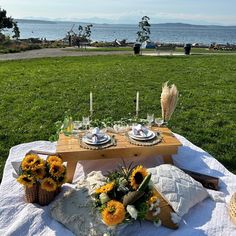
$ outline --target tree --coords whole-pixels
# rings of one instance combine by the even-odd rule
[[[14,33],[13,38],[19,38],[20,36],[20,32],[16,21],[11,17],[7,17],[7,13],[6,10],[0,8],[0,35],[3,30],[4,32],[4,29],[13,29],[12,32]]]
[[[91,40],[90,39],[91,33],[91,29],[93,26],[94,25],[91,24],[87,25],[83,27],[82,27],[80,24],[78,29],[79,31],[78,37],[81,38],[81,42],[82,40],[87,41]]]
[[[79,24],[78,31],[79,31],[78,34],[74,34],[72,37],[73,45],[77,45],[79,47],[81,46],[81,42],[89,42],[90,40],[91,33],[91,29],[93,26],[94,25],[90,24],[85,26],[84,27],[80,25]]]
[[[147,22],[151,19],[147,16],[143,16],[140,22],[139,23],[139,31],[137,33],[138,36],[136,41],[142,43],[148,41],[150,38],[150,28],[151,26],[149,22]]]

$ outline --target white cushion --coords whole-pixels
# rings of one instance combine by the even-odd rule
[[[202,185],[202,184],[196,181],[190,176],[178,168],[172,165],[167,164],[163,164],[154,168],[149,168],[148,170],[152,175],[152,181],[156,188],[166,199],[170,204],[176,213],[181,217],[189,211],[189,209],[209,196],[207,191]]]

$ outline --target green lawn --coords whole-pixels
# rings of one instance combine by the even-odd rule
[[[94,98],[95,117],[101,118],[105,116],[112,116],[116,119],[134,114],[135,107],[134,100],[137,90],[140,91],[141,116],[145,117],[147,112],[153,112],[159,117],[161,113],[159,101],[162,83],[168,80],[176,84],[180,92],[180,101],[169,125],[173,131],[184,136],[194,143],[207,151],[219,160],[228,168],[236,173],[236,66],[236,55],[228,55],[161,57],[128,56],[96,56],[41,59],[0,62],[0,177],[2,172],[10,147],[21,143],[39,140],[47,140],[51,134],[55,132],[54,122],[62,119],[65,111],[70,109],[76,119],[80,118],[89,111],[89,92],[93,90]]]

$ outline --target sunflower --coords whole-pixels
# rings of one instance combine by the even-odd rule
[[[65,172],[65,165],[64,167],[61,163],[57,162],[54,162],[50,164],[49,172],[53,177],[57,177],[58,178],[62,176]]]
[[[113,182],[107,183],[107,184],[100,187],[101,188],[96,189],[96,192],[97,194],[106,193],[112,190],[115,184],[114,180]]]
[[[37,170],[38,169],[46,168],[45,167],[45,161],[43,159],[39,158],[40,159],[35,162],[35,163],[31,165],[31,171],[33,171],[33,172]]]
[[[112,200],[108,202],[106,207],[102,212],[102,218],[105,224],[109,226],[113,226],[123,222],[122,221],[125,219],[125,210],[124,206],[121,202],[113,200]]]
[[[34,174],[36,178],[41,179],[43,179],[44,178],[46,173],[45,168],[45,166],[39,166],[39,167],[34,169],[33,174]]]
[[[57,156],[50,156],[47,158],[47,162],[50,164],[54,162],[58,162],[62,164],[63,163],[62,159]]]
[[[32,185],[36,183],[34,178],[25,174],[21,175],[17,178],[17,180],[18,182],[23,185],[30,188],[34,186]]]
[[[148,173],[145,167],[144,169],[142,165],[140,165],[133,169],[133,170],[129,179],[131,185],[134,190],[137,190],[139,186],[147,175],[148,175]]]
[[[39,158],[40,157],[36,154],[28,154],[24,157],[23,161],[30,163],[28,164],[35,163]]]
[[[44,178],[41,183],[41,188],[49,192],[51,191],[55,191],[57,187],[57,185],[55,181],[51,178]]]
[[[34,154],[27,154],[22,161],[21,165],[23,170],[23,168],[28,168],[34,166],[32,165],[38,164],[39,161],[40,163],[40,157],[39,159],[38,155]]]
[[[24,171],[29,171],[31,169],[31,165],[27,162],[22,161],[21,165],[21,169]]]

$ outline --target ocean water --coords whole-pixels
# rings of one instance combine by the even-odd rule
[[[227,27],[219,26],[197,26],[181,24],[152,24],[151,27],[151,34],[150,36],[152,41],[176,43],[198,43],[209,44],[213,42],[225,44],[226,43],[231,43],[236,44],[236,26]],[[80,23],[66,22],[51,22],[29,21],[31,20],[24,21],[18,20],[18,25],[20,29],[21,34],[21,38],[28,38],[32,37],[37,38],[45,38],[50,40],[61,39],[65,37],[67,33],[73,27],[74,32],[78,32],[78,27]],[[105,24],[94,24],[92,30],[91,39],[95,41],[112,41],[116,39],[120,40],[125,39],[130,42],[135,42],[137,36],[136,33],[138,29],[137,25],[133,25]]]

